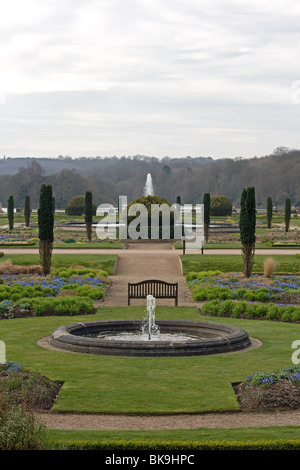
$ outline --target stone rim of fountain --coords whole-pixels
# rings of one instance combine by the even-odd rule
[[[140,329],[144,320],[130,319],[132,320],[110,320],[79,322],[64,326],[55,330],[50,338],[50,345],[61,350],[99,355],[122,356],[195,356],[223,353],[244,350],[251,347],[251,341],[247,332],[235,326],[213,322],[201,321],[169,320],[158,320],[157,323],[161,331],[183,331],[195,334],[196,330],[206,329],[207,330],[216,332],[220,335],[214,338],[200,339],[196,339],[185,341],[131,341],[129,342],[116,340],[112,341],[100,338],[96,338],[81,336],[80,333],[98,329],[113,331]]]

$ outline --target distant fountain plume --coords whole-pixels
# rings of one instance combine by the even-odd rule
[[[150,173],[147,174],[146,183],[144,189],[144,196],[154,195],[153,185],[152,181],[152,177]]]

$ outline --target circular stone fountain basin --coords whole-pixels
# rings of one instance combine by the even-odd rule
[[[106,321],[92,321],[72,324],[58,328],[53,333],[50,339],[51,346],[59,349],[76,352],[100,355],[123,356],[196,356],[231,352],[241,350],[251,346],[251,341],[246,331],[233,326],[213,322],[197,321],[157,320],[156,322],[160,330],[159,336],[152,335],[150,340],[145,334],[141,334],[143,320],[108,320]]]

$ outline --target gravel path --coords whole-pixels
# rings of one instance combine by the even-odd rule
[[[280,426],[290,425],[299,426],[300,422],[300,410],[293,411],[281,411],[258,413],[260,412],[243,412],[221,413],[193,414],[190,415],[184,414],[164,416],[146,416],[91,414],[83,414],[41,413],[38,416],[47,427],[53,429],[59,429],[72,430],[76,429],[87,430],[152,430],[214,428],[234,428],[257,427]]]
[[[103,305],[127,305],[128,298],[127,297],[128,282],[138,282],[142,280],[153,279],[157,279],[169,282],[178,282],[178,303],[180,306],[187,305],[191,305],[193,301],[181,270],[181,265],[178,255],[169,244],[162,245],[157,251],[157,244],[134,244],[128,246],[128,249],[122,251],[118,255],[118,259],[117,268],[114,276],[112,276],[112,283],[105,298]],[[156,301],[158,305],[174,305],[174,300],[168,299],[160,299]],[[138,300],[133,298],[130,305],[145,305],[145,299]]]
[[[116,430],[120,429],[135,430],[180,429],[213,428],[234,428],[280,426],[291,425],[300,426],[300,409],[291,411],[259,412],[247,412],[215,413],[141,416],[93,414],[61,413],[48,412],[38,413],[39,417],[48,428],[70,430],[74,429],[89,430]],[[116,271],[112,278],[112,283],[102,305],[127,305],[127,283],[148,279],[157,279],[179,283],[179,298],[178,304],[182,306],[195,305],[188,289],[181,271],[181,267],[178,255],[181,254],[181,250],[175,250],[168,244],[132,244],[125,250],[84,250],[85,253],[92,251],[96,254],[99,253],[118,254],[118,261]],[[241,250],[207,250],[206,254],[238,254]],[[174,305],[174,301],[168,300],[158,300],[157,305]],[[132,305],[144,305],[145,301],[133,300]],[[67,253],[79,253],[79,250],[67,250]],[[268,250],[262,250],[262,254],[273,254]],[[66,250],[57,250],[56,252],[62,253]],[[283,250],[286,255],[287,250]]]

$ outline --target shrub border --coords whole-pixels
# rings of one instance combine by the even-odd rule
[[[89,441],[63,441],[57,440],[49,442],[52,449],[71,450],[108,450],[112,451],[121,450],[182,450],[186,451],[205,450],[300,450],[300,439],[280,439],[278,440],[241,441],[228,441],[224,440],[220,441],[168,441],[146,440],[121,440]]]

